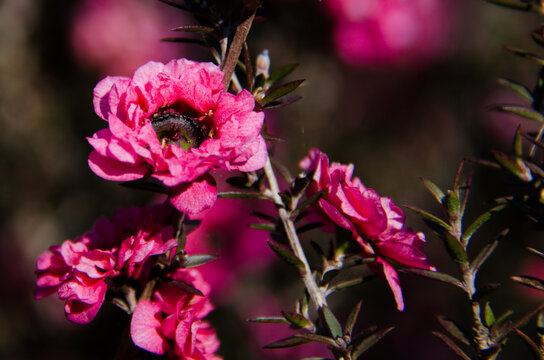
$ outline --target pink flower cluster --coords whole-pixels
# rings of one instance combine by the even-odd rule
[[[168,354],[169,358],[184,359],[215,360],[221,359],[215,353],[219,346],[214,329],[202,319],[214,308],[209,300],[210,285],[204,281],[199,271],[194,269],[172,268],[160,276],[151,271],[159,256],[178,246],[173,227],[169,224],[173,208],[169,203],[165,204],[142,208],[130,208],[119,210],[111,221],[103,218],[96,222],[92,230],[72,241],[67,240],[60,246],[53,246],[37,259],[37,285],[35,296],[38,300],[57,291],[60,299],[65,300],[65,311],[68,319],[76,323],[85,324],[93,320],[104,301],[108,289],[114,293],[123,286],[132,287],[135,296],[141,296],[136,305],[127,298],[128,312],[133,311],[131,322],[131,335],[134,343],[141,348],[157,354]],[[151,285],[157,286],[144,298],[145,290]],[[166,261],[173,259],[170,255]]]
[[[198,213],[212,206],[218,197],[214,178],[208,173],[214,169],[253,171],[262,168],[267,160],[266,143],[260,134],[265,114],[253,111],[255,102],[253,97],[246,89],[236,95],[223,91],[223,73],[215,64],[195,62],[180,58],[166,64],[150,62],[140,67],[132,78],[118,77],[107,77],[97,84],[94,91],[94,105],[96,113],[108,123],[108,128],[98,131],[88,140],[95,150],[89,156],[89,165],[96,174],[108,180],[129,181],[151,176],[161,181],[169,190],[170,200],[178,210],[190,214]]]
[[[171,358],[193,360],[217,360],[222,358],[215,355],[219,345],[215,332],[209,323],[201,320],[214,308],[208,299],[210,287],[203,279],[200,273],[194,269],[179,269],[169,277],[170,281],[162,284],[155,290],[152,300],[139,302],[133,314],[131,325],[131,335],[135,345],[156,354],[168,354]],[[187,284],[199,290],[204,296],[193,294],[175,285],[179,283]]]
[[[394,205],[391,199],[380,196],[376,191],[366,188],[357,177],[352,178],[354,168],[352,164],[348,165],[336,163],[330,164],[328,156],[317,149],[312,149],[307,157],[300,162],[300,166],[308,173],[313,173],[312,181],[307,190],[309,196],[326,189],[325,195],[317,201],[317,211],[324,217],[331,220],[337,225],[350,231],[365,253],[376,257],[394,294],[398,309],[402,311],[404,306],[398,275],[389,260],[412,267],[431,270],[435,270],[427,261],[425,254],[420,250],[425,240],[424,233],[415,233],[412,229],[404,227],[405,216],[400,208]]]
[[[106,280],[122,276],[135,279],[146,278],[152,264],[150,257],[163,254],[177,245],[172,227],[162,225],[170,212],[170,206],[161,205],[147,208],[130,208],[119,210],[111,221],[104,218],[97,221],[91,231],[77,238],[73,241],[67,240],[60,246],[52,246],[37,259],[37,287],[35,296],[38,300],[57,291],[59,299],[66,300],[65,311],[68,319],[76,323],[84,324],[93,320],[102,304],[108,287]]]
[[[439,54],[444,47],[449,26],[448,17],[451,13],[442,0],[329,0],[328,3],[335,21],[335,25],[333,37],[338,54],[345,62],[351,65],[377,65],[428,59]]]

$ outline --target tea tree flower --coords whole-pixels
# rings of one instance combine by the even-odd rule
[[[420,250],[425,240],[424,233],[415,233],[412,229],[404,227],[405,216],[400,208],[394,205],[391,199],[380,196],[376,191],[366,188],[358,177],[352,178],[354,168],[352,164],[348,165],[336,163],[330,163],[327,155],[317,149],[312,149],[307,157],[300,162],[300,166],[309,173],[313,172],[312,181],[308,188],[308,192],[310,196],[319,191],[327,190],[326,194],[317,202],[317,210],[322,216],[331,220],[337,225],[351,231],[354,237],[366,254],[376,256],[378,262],[381,266],[389,284],[394,294],[398,309],[403,311],[404,305],[398,275],[389,260],[392,260],[411,267],[434,270],[427,262],[426,256]]]
[[[104,218],[97,221],[91,231],[77,238],[73,241],[68,240],[59,246],[52,246],[37,259],[37,285],[35,296],[38,300],[57,291],[59,299],[66,300],[65,311],[68,319],[76,323],[84,324],[93,320],[104,301],[108,285],[105,280],[123,277],[137,279],[147,277],[147,273],[143,273],[144,269],[149,272],[148,261],[152,256],[163,254],[177,245],[172,227],[164,224],[171,210],[169,204],[143,208],[128,208],[119,210],[111,221]]]
[[[166,64],[150,62],[140,67],[132,78],[118,77],[107,77],[97,84],[94,91],[94,104],[96,113],[108,123],[108,128],[98,131],[88,140],[95,150],[89,155],[89,165],[96,174],[108,180],[129,181],[152,176],[169,188],[170,200],[179,211],[191,214],[198,213],[213,205],[217,196],[215,181],[209,172],[214,169],[253,171],[263,167],[267,157],[266,145],[260,133],[265,114],[253,111],[255,103],[253,96],[245,89],[236,96],[223,90],[223,72],[212,63],[199,63],[180,58]]]

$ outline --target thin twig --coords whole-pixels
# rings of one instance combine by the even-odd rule
[[[225,75],[223,80],[225,91],[227,91],[235,68],[247,36],[252,24],[253,20],[255,16],[255,11],[248,18],[237,27],[235,35],[230,47],[226,58],[222,64],[222,69]]]
[[[270,194],[278,208],[278,213],[283,225],[291,247],[295,255],[304,265],[304,271],[301,271],[302,279],[309,294],[316,307],[318,310],[327,305],[325,295],[317,285],[314,278],[310,267],[297,235],[294,224],[284,206],[280,196],[279,195],[280,190],[269,158],[266,163],[264,170],[270,186]]]

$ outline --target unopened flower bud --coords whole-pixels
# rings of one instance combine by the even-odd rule
[[[270,60],[267,49],[264,49],[261,54],[259,54],[256,60],[256,76],[258,76],[261,74],[266,78],[264,79],[268,79],[269,76]]]

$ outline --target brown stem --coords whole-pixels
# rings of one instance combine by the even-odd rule
[[[238,26],[235,33],[234,38],[231,44],[226,58],[222,64],[222,69],[225,75],[223,81],[225,91],[228,91],[229,85],[241,52],[255,16],[255,11],[247,19]]]

